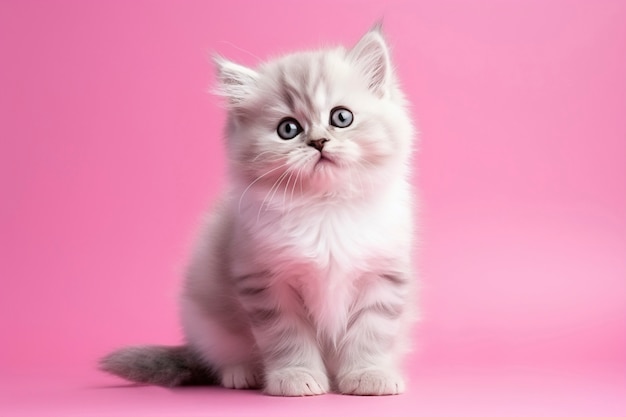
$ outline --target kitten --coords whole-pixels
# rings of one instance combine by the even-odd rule
[[[409,327],[415,316],[413,292],[416,279],[411,266],[412,238],[412,192],[408,182],[413,132],[404,97],[398,87],[385,41],[378,27],[365,34],[355,47],[296,53],[266,63],[254,70],[216,57],[219,82],[218,93],[225,98],[228,112],[227,137],[230,184],[205,224],[188,269],[181,302],[182,321],[187,345],[179,347],[140,346],[122,349],[102,359],[102,369],[134,381],[168,386],[213,382],[232,389],[262,388],[266,394],[286,396],[318,395],[333,390],[342,394],[381,395],[402,393],[405,386],[399,363],[408,347]]]

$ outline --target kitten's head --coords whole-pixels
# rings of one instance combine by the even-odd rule
[[[226,98],[228,112],[227,145],[233,176],[265,195],[270,191],[282,197],[332,195],[356,196],[370,193],[397,175],[406,175],[413,133],[404,99],[397,86],[386,43],[378,28],[367,33],[351,50],[340,48],[291,54],[268,62],[254,70],[216,57],[219,83],[218,93]]]

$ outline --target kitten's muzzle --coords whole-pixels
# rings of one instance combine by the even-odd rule
[[[319,139],[309,140],[306,145],[313,147],[319,151],[321,152],[323,148],[325,143],[329,141],[330,140],[326,138],[323,138]]]

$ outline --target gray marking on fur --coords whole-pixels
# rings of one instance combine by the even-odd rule
[[[256,280],[261,279],[267,276],[268,274],[267,272],[263,271],[261,272],[257,272],[238,276],[234,277],[234,281],[239,284],[249,280],[256,279]]]
[[[240,288],[238,291],[239,294],[243,296],[255,296],[260,294],[264,292],[269,288],[266,287],[247,287],[243,288]]]
[[[352,327],[358,320],[367,314],[370,313],[381,315],[391,320],[396,319],[401,316],[404,310],[404,306],[400,304],[386,304],[378,303],[363,308],[359,310],[352,314],[348,322],[348,328]]]
[[[276,309],[270,309],[261,308],[253,310],[249,313],[250,320],[253,325],[258,326],[265,326],[271,324],[276,321],[279,316],[280,312]]]
[[[392,283],[397,285],[401,285],[406,284],[406,280],[401,276],[397,274],[382,274],[381,277]]]
[[[305,69],[301,69],[301,71],[298,75],[298,80],[300,84],[299,88],[295,88],[298,93],[298,98],[303,104],[308,114],[312,114],[311,113],[315,107],[314,103],[312,100],[310,92],[307,86],[310,87],[309,82],[311,74],[311,71],[314,71],[312,67]],[[304,94],[300,93],[303,89],[306,93]]]
[[[187,385],[215,385],[219,383],[213,371],[202,362],[198,355],[186,346],[134,346],[120,349],[109,354],[100,360],[100,369],[107,372],[137,383],[158,385],[168,387]]]
[[[292,86],[287,83],[286,72],[285,68],[281,68],[280,73],[280,84],[282,87],[282,97],[284,101],[287,105],[292,113],[293,115],[295,112],[295,98],[297,94],[296,89]]]

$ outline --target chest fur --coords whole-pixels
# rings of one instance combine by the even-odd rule
[[[278,278],[277,285],[288,285],[295,288],[300,294],[305,307],[316,326],[317,331],[335,340],[346,328],[351,309],[363,288],[365,276],[385,271],[398,255],[410,231],[405,219],[400,217],[399,213],[391,213],[384,207],[345,207],[333,206],[309,207],[278,215],[260,226],[255,232],[255,263],[261,263],[263,268],[272,271]]]
[[[331,206],[318,208],[304,208],[298,212],[293,211],[279,218],[274,224],[274,232],[271,246],[291,259],[307,263],[317,267],[320,273],[331,273],[345,274],[352,270],[368,269],[372,261],[379,257],[384,256],[395,246],[393,230],[389,230],[389,219],[377,210],[361,208]]]

